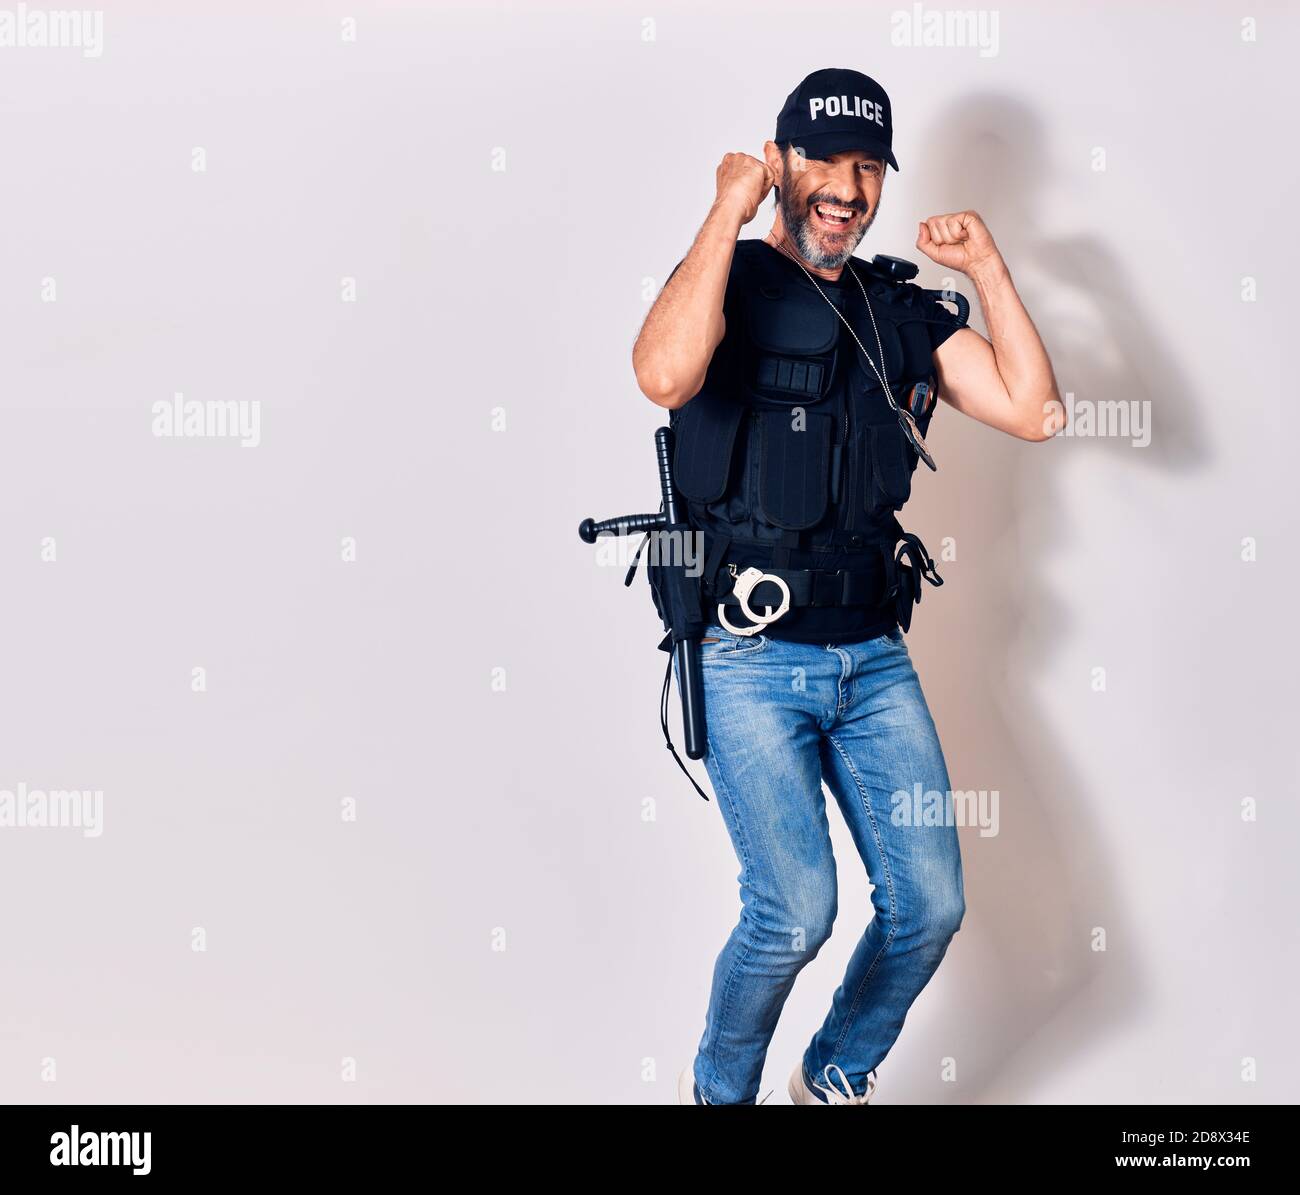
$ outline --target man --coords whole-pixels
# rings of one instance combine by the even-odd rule
[[[930,217],[919,224],[916,248],[947,270],[963,272],[975,287],[989,333],[987,341],[909,278],[908,262],[851,256],[876,216],[892,154],[892,105],[879,83],[853,70],[827,69],[810,74],[789,96],[761,159],[729,152],[716,170],[717,197],[687,256],[678,264],[648,315],[632,353],[639,387],[673,415],[676,483],[704,542],[700,605],[711,621],[700,645],[709,744],[705,763],[739,861],[742,914],[716,962],[704,1033],[693,1065],[681,1074],[679,1099],[694,1104],[755,1104],[766,1050],[795,978],[828,938],[837,910],[836,874],[821,788],[823,780],[838,802],[872,882],[875,915],[858,943],[824,1022],[795,1067],[788,1087],[795,1104],[865,1104],[911,1005],[937,968],[965,913],[962,866],[944,755],[904,639],[924,581],[942,583],[922,542],[897,522],[919,460],[935,467],[924,438],[939,396],[958,411],[1023,440],[1044,441],[1064,424],[1064,411],[1049,359],[985,223],[972,211]],[[777,210],[766,238],[737,240],[774,186]]]

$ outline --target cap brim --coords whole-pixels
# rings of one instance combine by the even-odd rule
[[[823,160],[836,153],[856,149],[865,150],[881,158],[897,172],[899,168],[896,160],[891,150],[881,142],[864,139],[861,135],[847,132],[826,132],[803,137],[791,142],[795,147],[801,149],[806,156]]]

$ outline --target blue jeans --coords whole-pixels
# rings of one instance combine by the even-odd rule
[[[871,881],[874,916],[857,944],[829,1012],[802,1057],[807,1077],[825,1085],[824,1068],[836,1064],[859,1095],[903,1028],[906,1013],[939,965],[964,916],[963,875],[949,779],[939,739],[900,630],[873,639],[829,646],[733,635],[716,625],[706,630],[701,655],[709,743],[705,764],[739,863],[742,914],[716,961],[705,1027],[693,1068],[700,1093],[711,1104],[754,1104],[769,1042],[797,975],[828,939],[837,913],[837,877],[821,785],[823,780],[837,801]]]

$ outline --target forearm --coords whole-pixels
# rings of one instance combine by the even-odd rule
[[[969,275],[977,292],[997,367],[1013,409],[1013,421],[1027,428],[1059,427],[1063,421],[1064,412],[1049,356],[1035,327],[1017,292],[1005,262],[1000,258],[983,269],[972,270]]]
[[[738,235],[743,222],[735,207],[714,204],[687,254],[654,303],[643,324],[633,350],[633,365],[640,388],[653,401],[665,407],[678,407],[695,395],[702,384],[712,355],[724,332],[723,302]]]

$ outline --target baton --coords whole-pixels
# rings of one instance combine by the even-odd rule
[[[699,639],[683,639],[675,645],[685,741],[684,746],[687,757],[696,760],[703,758],[707,743]],[[682,525],[688,522],[674,483],[672,469],[673,430],[664,425],[656,430],[655,437],[664,514],[668,525]]]

